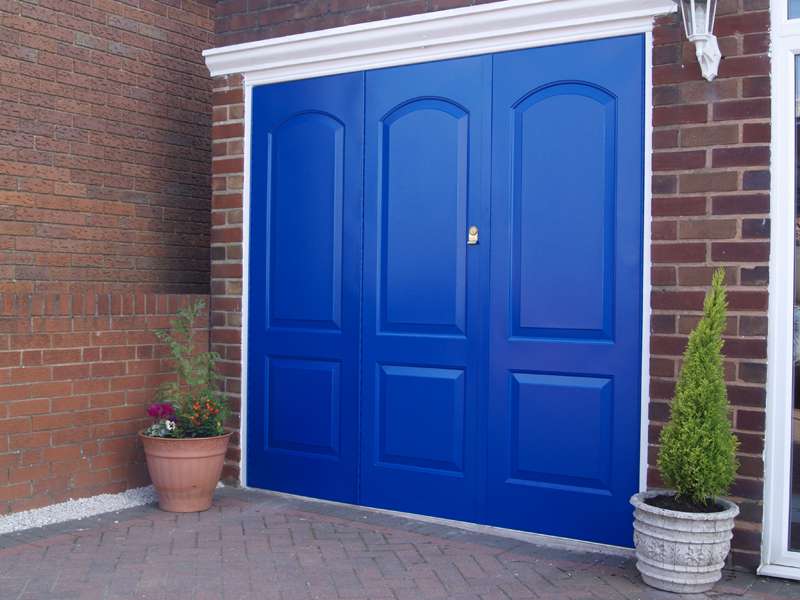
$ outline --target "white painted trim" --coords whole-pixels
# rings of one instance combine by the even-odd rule
[[[643,226],[642,241],[643,245],[642,266],[642,339],[640,445],[639,491],[646,491],[647,485],[649,433],[650,370],[650,345],[651,293],[652,289],[651,276],[652,199],[652,156],[653,152],[652,141],[653,134],[652,69],[653,37],[652,31],[647,31],[645,45],[644,103],[644,157]]]
[[[800,17],[789,20],[789,0],[771,0],[771,30],[773,41],[779,38],[783,38],[795,35],[800,35]]]
[[[788,551],[788,531],[790,500],[792,423],[793,322],[795,251],[794,239],[795,197],[794,133],[795,109],[795,55],[800,53],[800,20],[788,21],[788,5],[786,0],[772,0],[772,84],[771,241],[768,331],[768,353],[765,452],[764,514],[760,574],[800,579],[800,552]]]
[[[242,198],[243,213],[242,236],[242,301],[241,348],[240,413],[240,481],[247,483],[247,438],[248,426],[247,422],[248,414],[247,406],[248,380],[248,357],[249,293],[250,213],[251,202],[250,197],[250,173],[252,98],[252,86],[244,83],[244,139],[243,156],[244,164]]]
[[[523,531],[443,518],[339,502],[255,488],[247,488],[251,491],[293,500],[298,500],[380,514],[394,516],[410,520],[457,528],[473,532],[518,540],[526,543],[577,552],[588,552],[628,558],[632,558],[636,555],[634,549],[618,546]]]
[[[507,0],[500,2],[421,14],[211,49],[203,53],[212,76],[241,73],[250,84],[263,84],[452,58],[591,39],[596,39],[651,31],[654,16],[675,12],[676,4],[671,0]]]
[[[800,570],[796,567],[789,567],[777,565],[761,565],[757,570],[757,575],[768,577],[773,577],[785,579],[800,580]]]
[[[404,64],[494,52],[482,34],[493,30],[485,21],[486,13],[536,9],[539,21],[529,11],[522,22],[505,34],[495,31],[492,37],[495,47],[507,50],[636,33],[645,33],[644,146],[644,182],[642,325],[640,446],[639,490],[647,488],[649,413],[651,256],[652,154],[652,62],[653,42],[652,29],[654,16],[674,12],[676,5],[670,0],[508,0],[503,2],[409,17],[209,50],[204,55],[213,76],[231,73],[244,73],[245,121],[244,147],[242,348],[241,383],[241,452],[240,469],[242,483],[247,484],[247,331],[248,321],[250,209],[250,158],[253,85],[373,68],[375,56],[386,49],[363,55],[360,59],[336,61],[329,56],[317,55],[317,60],[325,63],[310,70],[314,63],[308,63],[313,52],[322,52],[321,48],[331,48],[331,39],[352,37],[362,44],[376,42],[375,31],[408,29],[418,36],[414,41],[420,52],[415,54],[407,47],[405,58],[395,53],[383,66]],[[454,19],[463,37],[455,54],[452,39],[437,40],[436,34],[449,31],[447,26],[425,30],[429,23]],[[290,64],[292,51],[284,52],[283,44],[309,47],[306,55],[295,68]],[[564,21],[548,22],[545,17],[564,17],[565,7],[580,13],[581,18],[572,23]],[[598,22],[586,23],[587,15],[594,15]],[[329,40],[321,44],[314,43],[316,36]],[[277,56],[281,58],[281,65],[276,67]]]

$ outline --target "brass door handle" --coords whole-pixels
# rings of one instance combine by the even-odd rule
[[[479,242],[479,231],[478,227],[473,225],[469,228],[468,235],[468,242],[467,240],[468,245],[477,245]]]

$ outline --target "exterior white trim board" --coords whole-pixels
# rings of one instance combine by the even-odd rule
[[[248,405],[247,401],[248,377],[248,354],[249,309],[250,221],[251,208],[250,193],[250,174],[252,108],[252,86],[245,85],[243,90],[244,94],[244,136],[243,155],[244,165],[242,199],[243,216],[242,231],[242,314],[240,338],[241,342],[240,377],[240,414],[239,433],[240,463],[240,482],[247,482],[248,422]]]
[[[642,273],[642,310],[641,385],[640,443],[639,492],[647,491],[647,484],[649,449],[649,426],[650,380],[651,305],[652,283],[651,278],[652,200],[653,110],[652,72],[653,34],[649,31],[645,33],[644,82],[644,100],[643,181],[644,185],[643,196]]]
[[[757,570],[757,574],[761,576],[795,580],[800,580],[800,570],[796,567],[789,567],[777,565],[762,565]]]
[[[789,551],[789,532],[792,426],[793,320],[795,261],[795,113],[795,56],[800,54],[800,19],[788,19],[788,0],[772,0],[771,67],[772,118],[770,214],[771,219],[769,304],[767,346],[767,385],[764,463],[764,514],[760,574],[800,580],[800,551]]]
[[[676,11],[674,0],[507,0],[500,2],[367,23],[206,50],[203,54],[211,75],[244,74],[249,84],[263,84],[460,57],[651,31],[654,17]]]

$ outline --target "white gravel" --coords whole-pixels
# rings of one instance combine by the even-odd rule
[[[0,534],[5,534],[67,521],[82,519],[100,514],[117,511],[155,502],[157,497],[152,485],[128,490],[117,494],[104,494],[82,499],[72,500],[36,509],[20,512],[5,516],[0,516]]]

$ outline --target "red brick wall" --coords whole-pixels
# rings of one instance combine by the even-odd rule
[[[660,484],[654,468],[660,427],[668,415],[679,363],[691,329],[697,321],[712,271],[718,264],[727,267],[731,314],[725,351],[734,424],[741,441],[741,472],[732,492],[743,508],[734,539],[733,559],[737,565],[752,569],[758,561],[762,513],[763,467],[761,456],[763,446],[769,234],[769,60],[767,55],[769,19],[767,0],[720,0],[717,30],[725,59],[716,82],[703,81],[691,44],[686,43],[677,14],[659,20],[654,35],[654,120],[652,268],[651,375],[650,484]],[[240,77],[228,76],[214,81],[212,245],[212,345],[225,357],[226,389],[238,401],[240,390],[240,366],[243,106]],[[473,3],[457,1],[451,3],[418,1],[386,2],[347,0],[297,2],[248,11],[243,0],[224,0],[218,4],[218,45],[260,39],[408,13]]]
[[[213,95],[213,177],[211,251],[211,348],[222,356],[220,370],[224,377],[223,387],[234,409],[233,424],[238,427],[241,390],[242,260],[243,256],[242,237],[243,211],[242,207],[244,111],[243,96],[240,76],[230,76],[215,79]],[[239,476],[238,464],[240,445],[238,437],[234,436],[231,440],[228,457],[230,462],[223,475],[226,479],[237,480]]]
[[[209,261],[210,139],[211,85],[200,51],[213,45],[213,0],[0,0],[0,293],[70,293],[90,290],[186,293],[208,293]]]
[[[149,423],[144,407],[152,401],[157,386],[174,376],[163,346],[157,343],[152,330],[168,326],[177,308],[208,296],[127,294],[23,295],[0,294],[0,513],[23,510],[73,498],[118,491],[148,483],[141,447],[134,433]],[[207,319],[198,323],[198,343],[207,348]]]
[[[713,268],[725,266],[729,288],[730,315],[724,352],[735,429],[741,441],[741,470],[732,492],[743,510],[735,531],[733,557],[736,564],[754,569],[758,562],[761,538],[763,482],[763,450],[766,366],[769,238],[770,82],[768,0],[720,0],[716,30],[724,57],[718,79],[711,84],[702,79],[692,45],[685,41],[677,14],[660,20],[654,34],[654,145],[652,277],[650,448],[650,484],[660,484],[655,465],[659,429],[669,414],[669,403],[688,334],[696,322]]]
[[[217,45],[225,45],[288,35],[354,24],[434,11],[488,3],[497,0],[273,0],[269,2],[254,2],[250,0],[220,0],[217,5]]]

